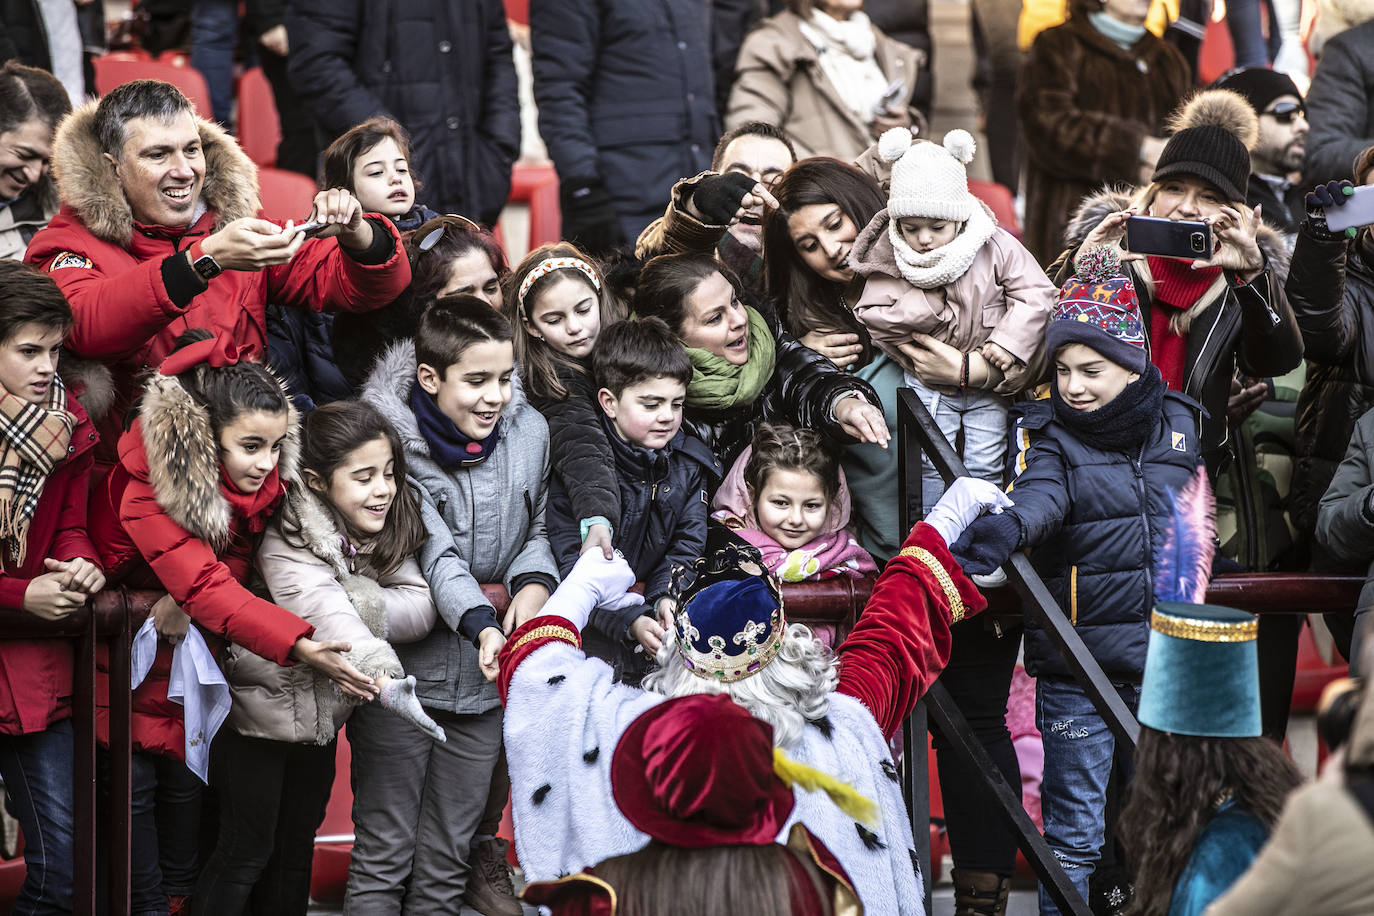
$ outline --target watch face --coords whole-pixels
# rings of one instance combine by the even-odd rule
[[[223,270],[220,266],[210,255],[203,255],[193,263],[193,267],[201,277],[207,280],[217,277]]]

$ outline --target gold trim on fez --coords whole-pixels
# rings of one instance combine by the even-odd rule
[[[1192,618],[1177,617],[1154,610],[1151,616],[1151,628],[1163,635],[1200,642],[1229,643],[1253,641],[1257,638],[1258,620],[1253,618],[1247,621],[1226,622]]]

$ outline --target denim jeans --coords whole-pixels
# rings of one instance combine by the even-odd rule
[[[1115,739],[1105,721],[1099,715],[1085,691],[1074,681],[1041,677],[1037,684],[1036,724],[1041,732],[1044,750],[1044,773],[1041,791],[1044,837],[1069,879],[1086,902],[1089,898],[1089,880],[1100,857],[1105,837],[1104,812],[1106,804],[1107,788],[1116,754]],[[1117,692],[1133,713],[1139,702],[1139,685],[1117,684]],[[1057,916],[1060,912],[1042,884],[1039,895],[1040,916]]]
[[[133,913],[159,916],[168,912],[168,896],[191,895],[198,877],[201,809],[204,785],[182,761],[172,757],[141,751],[133,753],[131,761],[131,893]]]
[[[194,0],[191,19],[191,64],[204,76],[210,92],[213,119],[227,128],[231,123],[234,100],[234,57],[239,31],[238,0]]]
[[[913,390],[935,420],[947,440],[959,453],[970,475],[1001,485],[1008,446],[1008,410],[1005,399],[988,391],[970,390],[962,394],[947,394],[927,387],[912,375],[904,374],[904,383]],[[923,514],[928,514],[945,490],[943,480],[930,461],[926,458],[923,462]],[[961,445],[959,438],[961,430],[963,434]]]
[[[53,724],[43,731],[25,735],[0,735],[0,772],[25,838],[25,878],[11,912],[16,915],[71,913],[73,904],[73,731],[71,721],[67,719]]]

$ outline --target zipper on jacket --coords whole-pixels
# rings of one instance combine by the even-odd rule
[[[1144,536],[1146,577],[1145,584],[1145,597],[1144,616],[1147,621],[1153,605],[1153,546],[1148,517],[1148,494],[1143,475],[1143,461],[1148,442],[1141,446],[1139,456],[1132,461],[1140,502],[1140,515]]]
[[[1230,294],[1229,289],[1218,306],[1218,313],[1204,340],[1203,344],[1199,351],[1198,356],[1189,372],[1183,386],[1183,392],[1201,403],[1200,391],[1195,393],[1192,389],[1192,384],[1199,366],[1204,364],[1208,348],[1224,314],[1227,298]]]

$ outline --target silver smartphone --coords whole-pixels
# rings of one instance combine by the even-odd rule
[[[1374,224],[1374,185],[1362,185],[1354,188],[1353,194],[1346,199],[1344,204],[1338,207],[1325,208],[1326,224],[1331,231],[1342,231],[1348,228]]]

